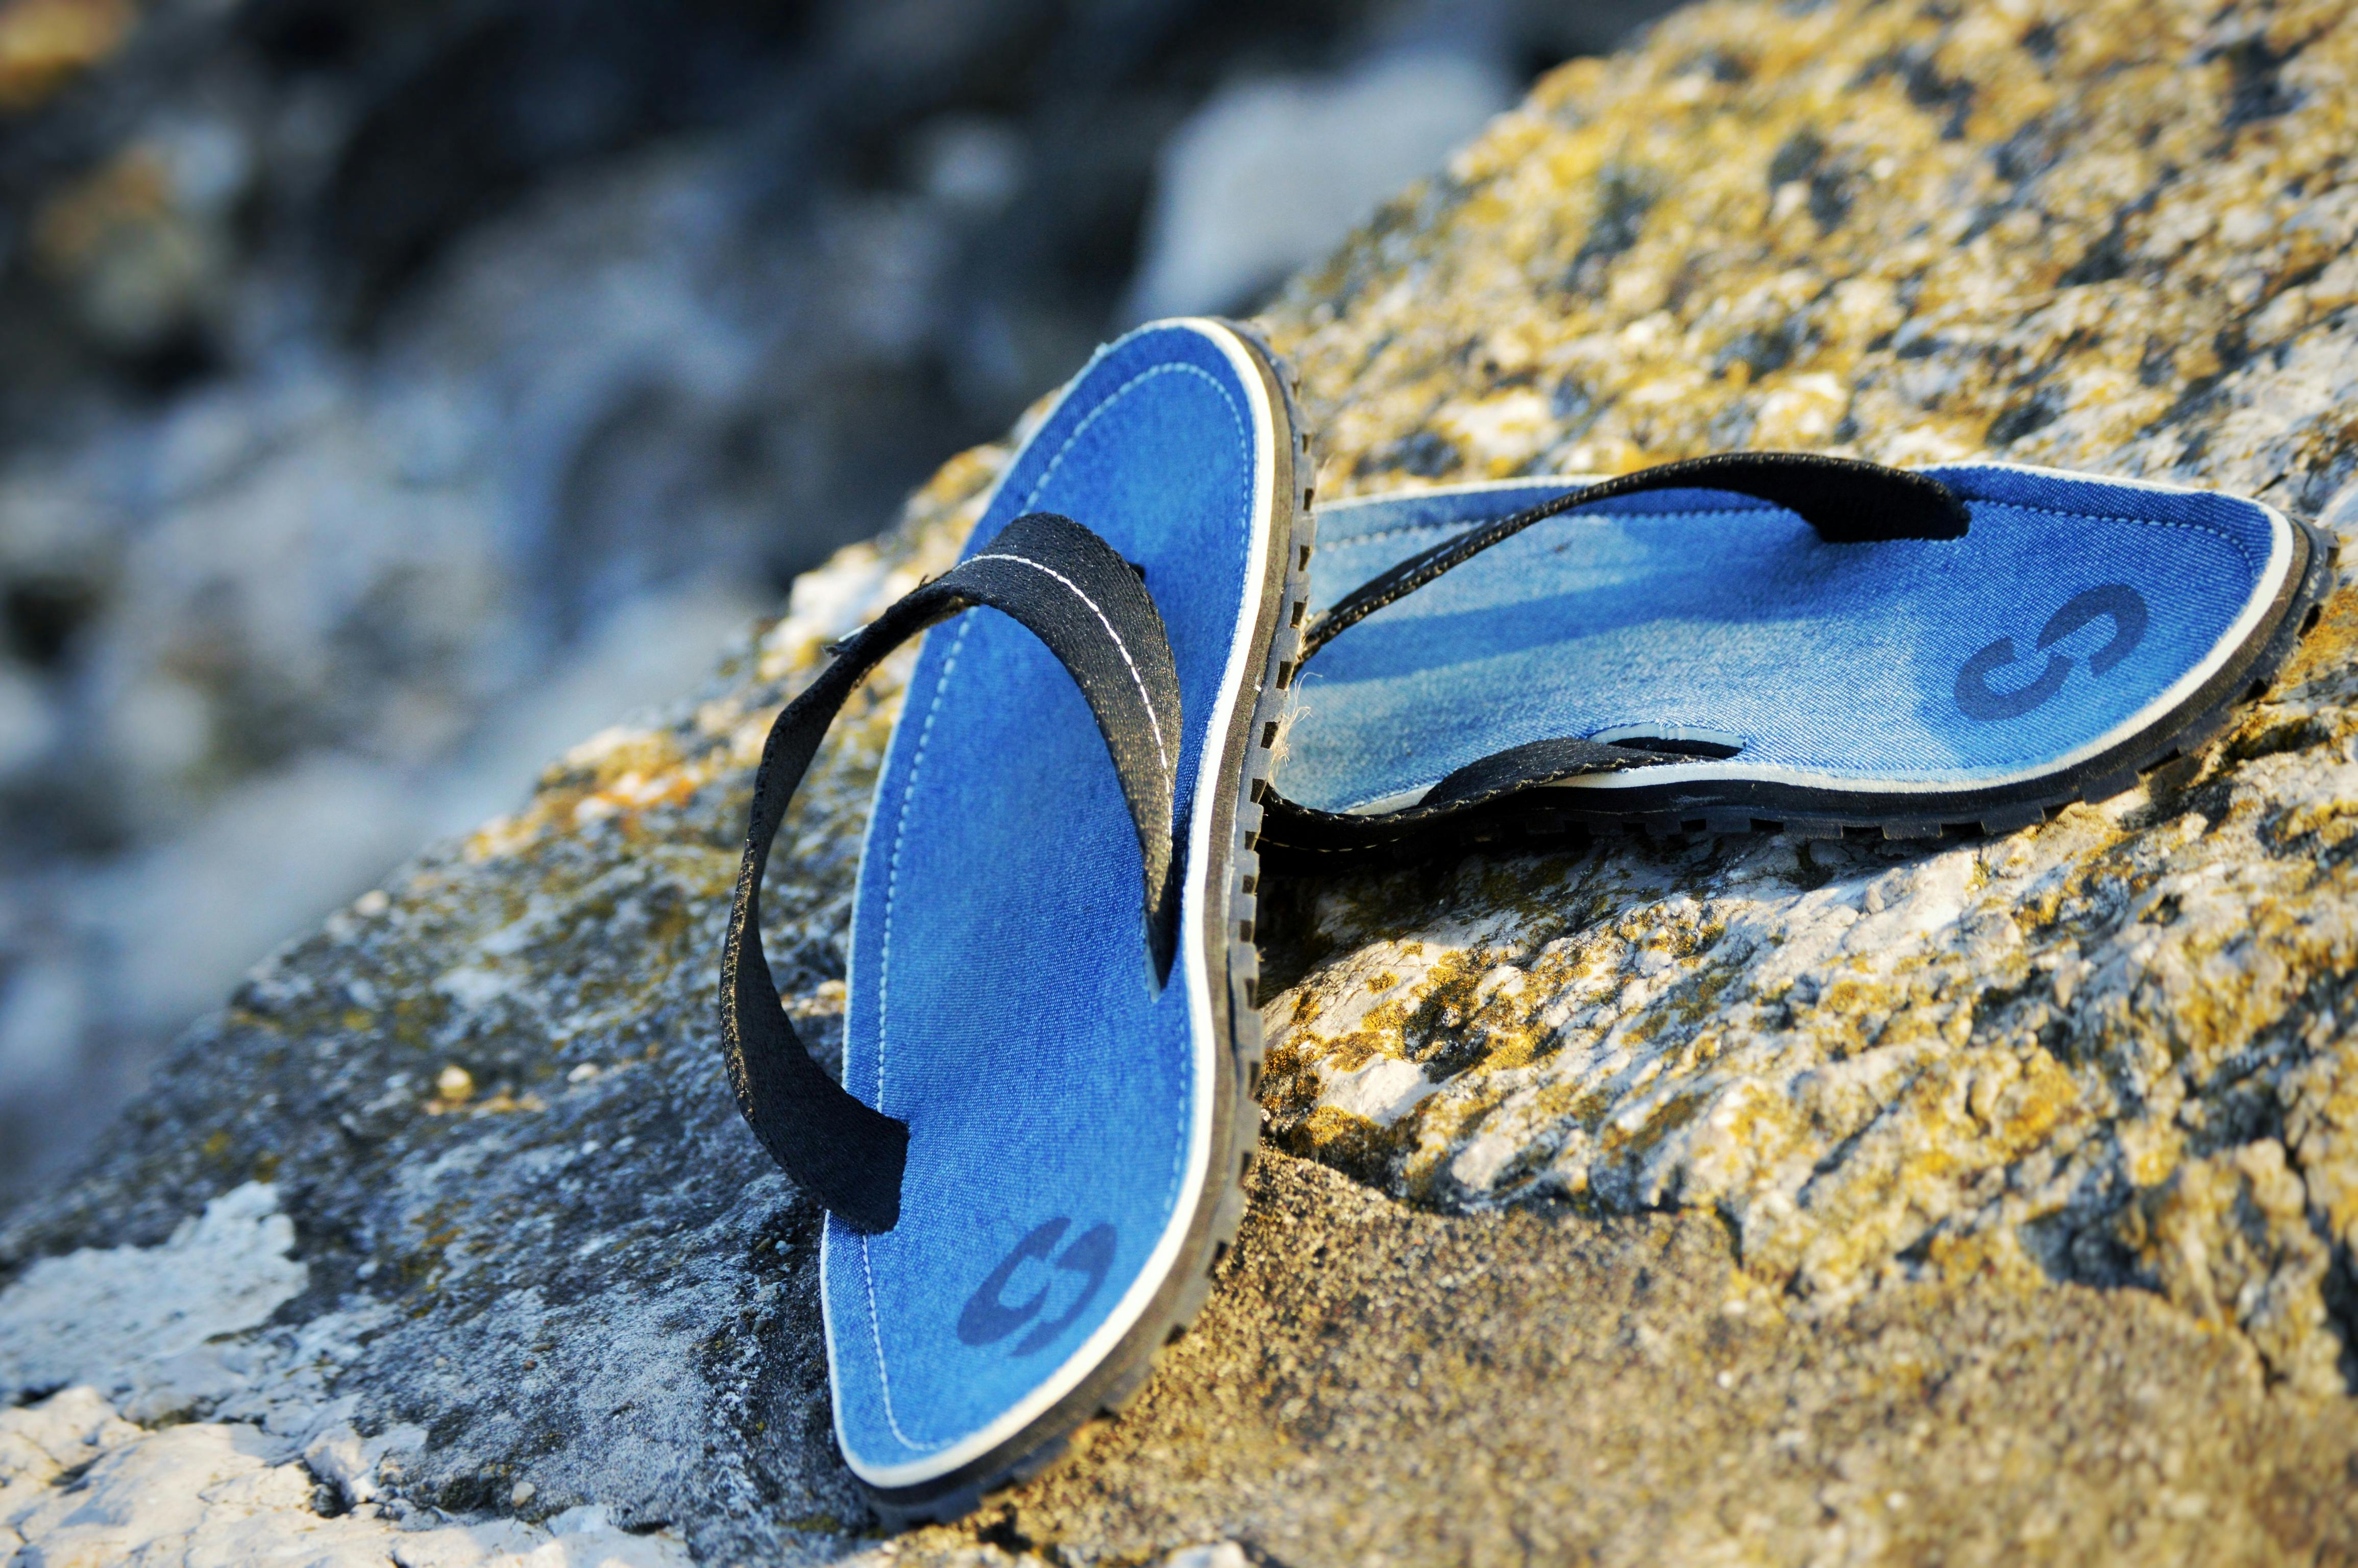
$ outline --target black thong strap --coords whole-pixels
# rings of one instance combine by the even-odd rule
[[[1617,497],[1669,489],[1720,490],[1763,500],[1798,514],[1830,543],[1861,543],[1901,539],[1948,539],[1964,536],[1971,519],[1962,501],[1931,477],[1854,460],[1784,451],[1717,454],[1665,464],[1605,481],[1501,518],[1480,523],[1395,566],[1346,596],[1304,631],[1302,657],[1304,662],[1335,636],[1368,615],[1428,584],[1466,561],[1548,517]]]
[[[887,1231],[897,1223],[908,1139],[907,1124],[870,1108],[829,1078],[806,1051],[784,1011],[761,944],[759,894],[772,842],[832,719],[857,684],[892,647],[967,609],[986,606],[1004,612],[1040,638],[1080,687],[1108,747],[1141,849],[1147,950],[1158,984],[1167,979],[1177,939],[1179,889],[1173,822],[1182,739],[1179,680],[1162,618],[1138,574],[1105,541],[1072,520],[1042,512],[1018,518],[957,568],[912,591],[835,650],[833,661],[775,719],[764,746],[722,956],[719,999],[723,1053],[740,1108],[773,1158],[827,1208],[863,1232]]]
[[[1481,804],[1507,794],[1570,778],[1692,760],[1688,757],[1648,749],[1636,743],[1627,746],[1576,738],[1551,738],[1518,745],[1467,763],[1442,778],[1418,801],[1416,810],[1431,811]]]

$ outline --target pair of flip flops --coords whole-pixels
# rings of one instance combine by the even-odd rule
[[[1260,1121],[1254,903],[1261,854],[1332,858],[1535,826],[1920,836],[2014,828],[2074,800],[2103,798],[2212,734],[2278,667],[2330,585],[2331,543],[2310,527],[2250,500],[1984,462],[1911,472],[1797,454],[1727,454],[1599,481],[1521,480],[1329,504],[1314,588],[1309,438],[1271,355],[1238,327],[1194,319],[1146,327],[1098,353],[1012,460],[958,565],[885,611],[779,717],[763,756],[721,969],[723,1047],[741,1108],[776,1161],[828,1210],[821,1273],[837,1436],[845,1459],[890,1521],[952,1518],[1054,1458],[1075,1426],[1123,1402],[1200,1304],[1238,1225]],[[794,1037],[761,949],[758,897],[771,839],[838,707],[890,648],[937,624],[921,652],[877,788],[855,903],[841,1085]]]

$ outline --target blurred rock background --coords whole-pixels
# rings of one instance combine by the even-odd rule
[[[681,691],[799,569],[889,522],[903,493],[958,447],[994,435],[1114,330],[1157,314],[1244,309],[1567,55],[1603,50],[1666,5],[1649,0],[0,0],[0,1204],[71,1156],[136,1086],[154,1051],[269,947],[362,891],[420,845],[515,804],[543,764],[603,724]]]

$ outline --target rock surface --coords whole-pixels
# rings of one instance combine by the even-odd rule
[[[2117,800],[2001,839],[1926,849],[1760,840],[1629,847],[1326,886],[1308,909],[1310,971],[1272,1012],[1276,1128],[1290,1147],[1332,1154],[1404,1199],[1455,1208],[1550,1195],[1593,1213],[1688,1209],[1721,1219],[1760,1292],[1837,1300],[1891,1275],[1979,1269],[2150,1290],[2252,1346],[2273,1382],[2340,1396],[2353,1367],[2349,1260],[2358,1232],[2358,1081],[2345,1039],[2358,938],[2347,821],[2358,804],[2358,604],[2342,595],[2295,665],[2213,753]],[[2358,302],[2358,189],[2342,181],[2354,30],[2341,8],[2209,11],[2131,4],[2048,14],[1996,5],[1941,16],[1831,6],[1771,24],[1743,9],[1687,14],[1634,60],[1570,66],[1458,158],[1453,175],[1293,292],[1281,332],[1324,410],[1347,484],[1617,467],[1739,444],[1817,447],[1905,463],[1992,450],[2019,460],[2233,488],[2353,529],[2351,305]]]
[[[363,1561],[1057,1561],[1065,1563],[2338,1561],[2358,1558],[2358,1278],[2357,998],[2358,597],[2344,589],[2294,665],[2214,752],[2115,801],[2005,838],[1924,845],[1735,839],[1531,847],[1274,888],[1266,922],[1271,1138],[1245,1235],[1208,1311],[1127,1414],[969,1523],[880,1542],[831,1450],[813,1275],[817,1217],[738,1124],[712,1048],[711,970],[760,733],[829,641],[948,557],[1007,450],[990,447],[946,467],[891,536],[838,555],[667,724],[600,734],[552,770],[529,808],[419,862],[273,960],[201,1028],[81,1173],[0,1227],[0,1521],[38,1563],[133,1550],[191,1561],[232,1536]],[[1969,451],[2234,487],[2358,529],[2352,384],[2358,27],[2334,7],[1932,7],[1712,5],[1673,16],[1635,54],[1567,69],[1283,299],[1268,322],[1322,422],[1327,490],[1531,470],[1612,468],[1744,442],[1919,460]],[[769,948],[811,1038],[832,1038],[859,823],[904,662],[838,729],[776,857]]]

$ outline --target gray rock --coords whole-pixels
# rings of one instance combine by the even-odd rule
[[[830,640],[948,559],[1007,449],[955,460],[885,539],[841,553],[688,704],[577,747],[521,811],[418,861],[275,957],[197,1032],[79,1173],[0,1225],[0,1521],[35,1553],[214,1552],[236,1531],[408,1563],[612,1550],[665,1559],[1253,1563],[2341,1561],[2358,1553],[2358,1411],[2348,1390],[2358,1135],[2348,1033],[2358,595],[2343,590],[2295,664],[2213,752],[2021,835],[1936,845],[1730,840],[1518,846],[1268,889],[1269,1156],[1214,1301],[1128,1411],[973,1520],[881,1544],[831,1448],[813,1271],[818,1217],[740,1126],[713,1056],[713,961],[761,732]],[[1856,5],[1682,12],[1631,56],[1565,70],[1285,298],[1269,320],[1323,422],[1328,491],[1443,472],[1611,466],[1739,438],[1918,459],[1997,443],[2026,458],[2231,485],[2353,521],[2343,252],[2358,233],[2342,101],[2358,33],[2337,11],[2255,23],[2157,5],[2091,20]],[[905,660],[838,727],[781,842],[764,938],[807,1035],[833,1049],[859,828]],[[78,1474],[127,1522],[73,1522]]]
[[[711,1055],[712,967],[750,781],[744,768],[787,677],[905,576],[864,546],[797,588],[806,612],[775,625],[676,726],[602,735],[552,771],[531,810],[418,863],[269,962],[181,1048],[80,1180],[20,1209],[0,1242],[18,1276],[0,1300],[0,1396],[20,1400],[88,1382],[134,1415],[258,1425],[282,1464],[305,1454],[352,1500],[471,1518],[497,1513],[539,1521],[596,1505],[622,1530],[671,1530],[702,1559],[832,1556],[867,1517],[832,1451],[812,1273],[818,1217],[748,1139]],[[839,935],[867,778],[891,715],[882,702],[841,729],[806,806],[773,939],[811,1036],[825,1041],[841,1003]],[[153,1354],[145,1321],[62,1313],[59,1293],[142,1270],[191,1298],[163,1302],[180,1337],[231,1333],[239,1343],[191,1368],[178,1339]],[[254,1313],[241,1272],[300,1281]],[[242,1246],[208,1239],[268,1194]],[[406,1428],[423,1435],[385,1465],[382,1438]],[[189,1212],[233,1188],[191,1231]]]

